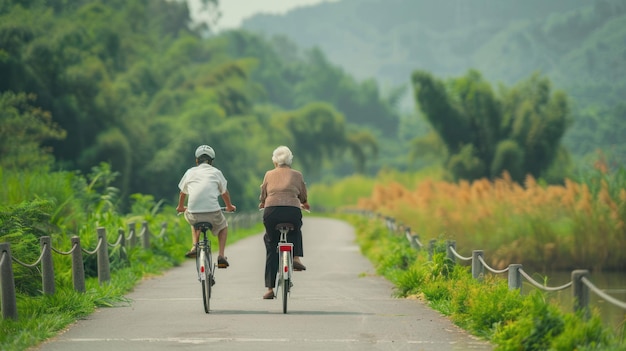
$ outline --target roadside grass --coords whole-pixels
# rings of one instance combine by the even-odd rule
[[[28,349],[56,335],[70,324],[94,312],[97,308],[114,307],[128,303],[124,295],[129,292],[144,278],[160,275],[170,268],[180,265],[191,244],[191,229],[182,216],[177,216],[174,208],[165,206],[150,195],[134,194],[130,196],[130,212],[125,214],[119,212],[120,202],[119,191],[110,185],[117,176],[107,163],[92,168],[91,174],[83,175],[73,172],[51,172],[47,169],[33,169],[27,172],[12,171],[0,168],[0,242],[9,243],[12,256],[27,264],[37,261],[41,251],[40,238],[49,235],[53,249],[66,253],[72,249],[72,237],[79,237],[82,250],[94,250],[98,243],[97,228],[105,228],[106,241],[114,247],[109,248],[110,280],[100,286],[97,276],[97,256],[92,254],[83,255],[86,293],[75,292],[73,285],[71,256],[65,254],[52,253],[55,278],[55,294],[42,295],[42,277],[39,269],[13,264],[17,313],[17,319],[0,319],[0,350],[13,351]],[[135,247],[126,242],[124,249],[112,244],[118,242],[120,229],[145,222],[151,232],[149,249],[144,249],[140,239]],[[246,224],[229,230],[228,245],[248,236],[262,232],[262,225],[254,213]],[[235,216],[245,216],[245,213],[226,214],[229,223],[234,224]],[[164,232],[157,232],[163,223],[167,224]],[[142,228],[135,227],[137,236]],[[127,257],[123,260],[122,249]],[[216,246],[217,239],[211,236]],[[131,232],[126,232],[127,240]]]
[[[586,319],[579,313],[566,313],[548,301],[542,291],[534,291],[526,296],[515,290],[509,290],[507,281],[488,274],[481,280],[473,279],[469,266],[457,264],[446,258],[443,242],[439,242],[430,257],[428,253],[414,250],[403,235],[392,235],[380,220],[356,215],[333,215],[350,223],[355,227],[358,242],[363,253],[375,266],[377,273],[394,283],[397,297],[418,299],[450,318],[454,323],[475,335],[491,342],[497,351],[516,351],[553,350],[557,351],[588,350],[626,351],[626,340],[623,326],[617,330],[603,325],[597,311],[591,311],[590,319]]]
[[[175,223],[164,238],[153,238],[150,250],[135,248],[128,250],[130,264],[126,267],[111,270],[111,278],[109,282],[100,285],[97,277],[87,278],[85,282],[86,293],[75,292],[71,284],[71,276],[69,282],[64,276],[57,277],[57,288],[55,294],[31,296],[17,293],[17,306],[18,316],[17,320],[7,319],[0,320],[0,349],[4,351],[12,351],[25,350],[35,346],[56,335],[74,322],[91,314],[98,308],[116,307],[130,303],[124,296],[134,288],[143,279],[159,275],[171,268],[180,264],[184,259],[184,252],[188,249],[191,239],[190,228],[186,225],[175,225],[181,219],[171,214],[170,221]],[[262,232],[262,224],[256,224],[248,228],[239,228],[229,232],[229,245],[241,239]],[[160,220],[164,217],[158,216],[153,220]],[[111,257],[116,253],[109,252]],[[217,240],[212,235],[212,240]]]

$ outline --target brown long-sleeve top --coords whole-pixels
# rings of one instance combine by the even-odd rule
[[[266,172],[261,188],[260,200],[262,207],[281,206],[292,206],[300,208],[300,203],[307,203],[307,190],[302,173],[287,166],[279,166]]]

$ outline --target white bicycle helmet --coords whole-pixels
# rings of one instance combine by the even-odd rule
[[[202,145],[198,147],[195,152],[195,157],[198,158],[202,155],[207,155],[213,159],[215,159],[215,153],[213,149],[210,146],[206,145]]]

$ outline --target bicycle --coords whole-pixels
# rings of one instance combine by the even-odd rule
[[[293,274],[293,244],[286,241],[288,232],[295,229],[294,223],[280,223],[276,225],[276,229],[280,232],[280,238],[277,246],[278,256],[278,267],[275,290],[277,295],[282,297],[283,314],[287,314],[288,299],[293,283],[292,272]]]
[[[195,230],[200,230],[202,234],[195,246],[196,252],[196,266],[198,277],[198,281],[200,281],[202,288],[203,304],[205,313],[210,313],[210,300],[212,292],[212,288],[215,283],[215,269],[216,265],[212,258],[211,243],[209,238],[207,235],[207,231],[212,230],[213,226],[211,222],[198,222],[193,225]],[[220,210],[224,211],[227,209],[223,206]],[[183,211],[178,214],[181,215]]]

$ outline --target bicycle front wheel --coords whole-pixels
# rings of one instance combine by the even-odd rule
[[[200,268],[203,302],[205,313],[210,313],[210,303],[212,284],[212,271],[210,263],[210,255],[208,255],[203,251],[201,251],[201,264]]]

